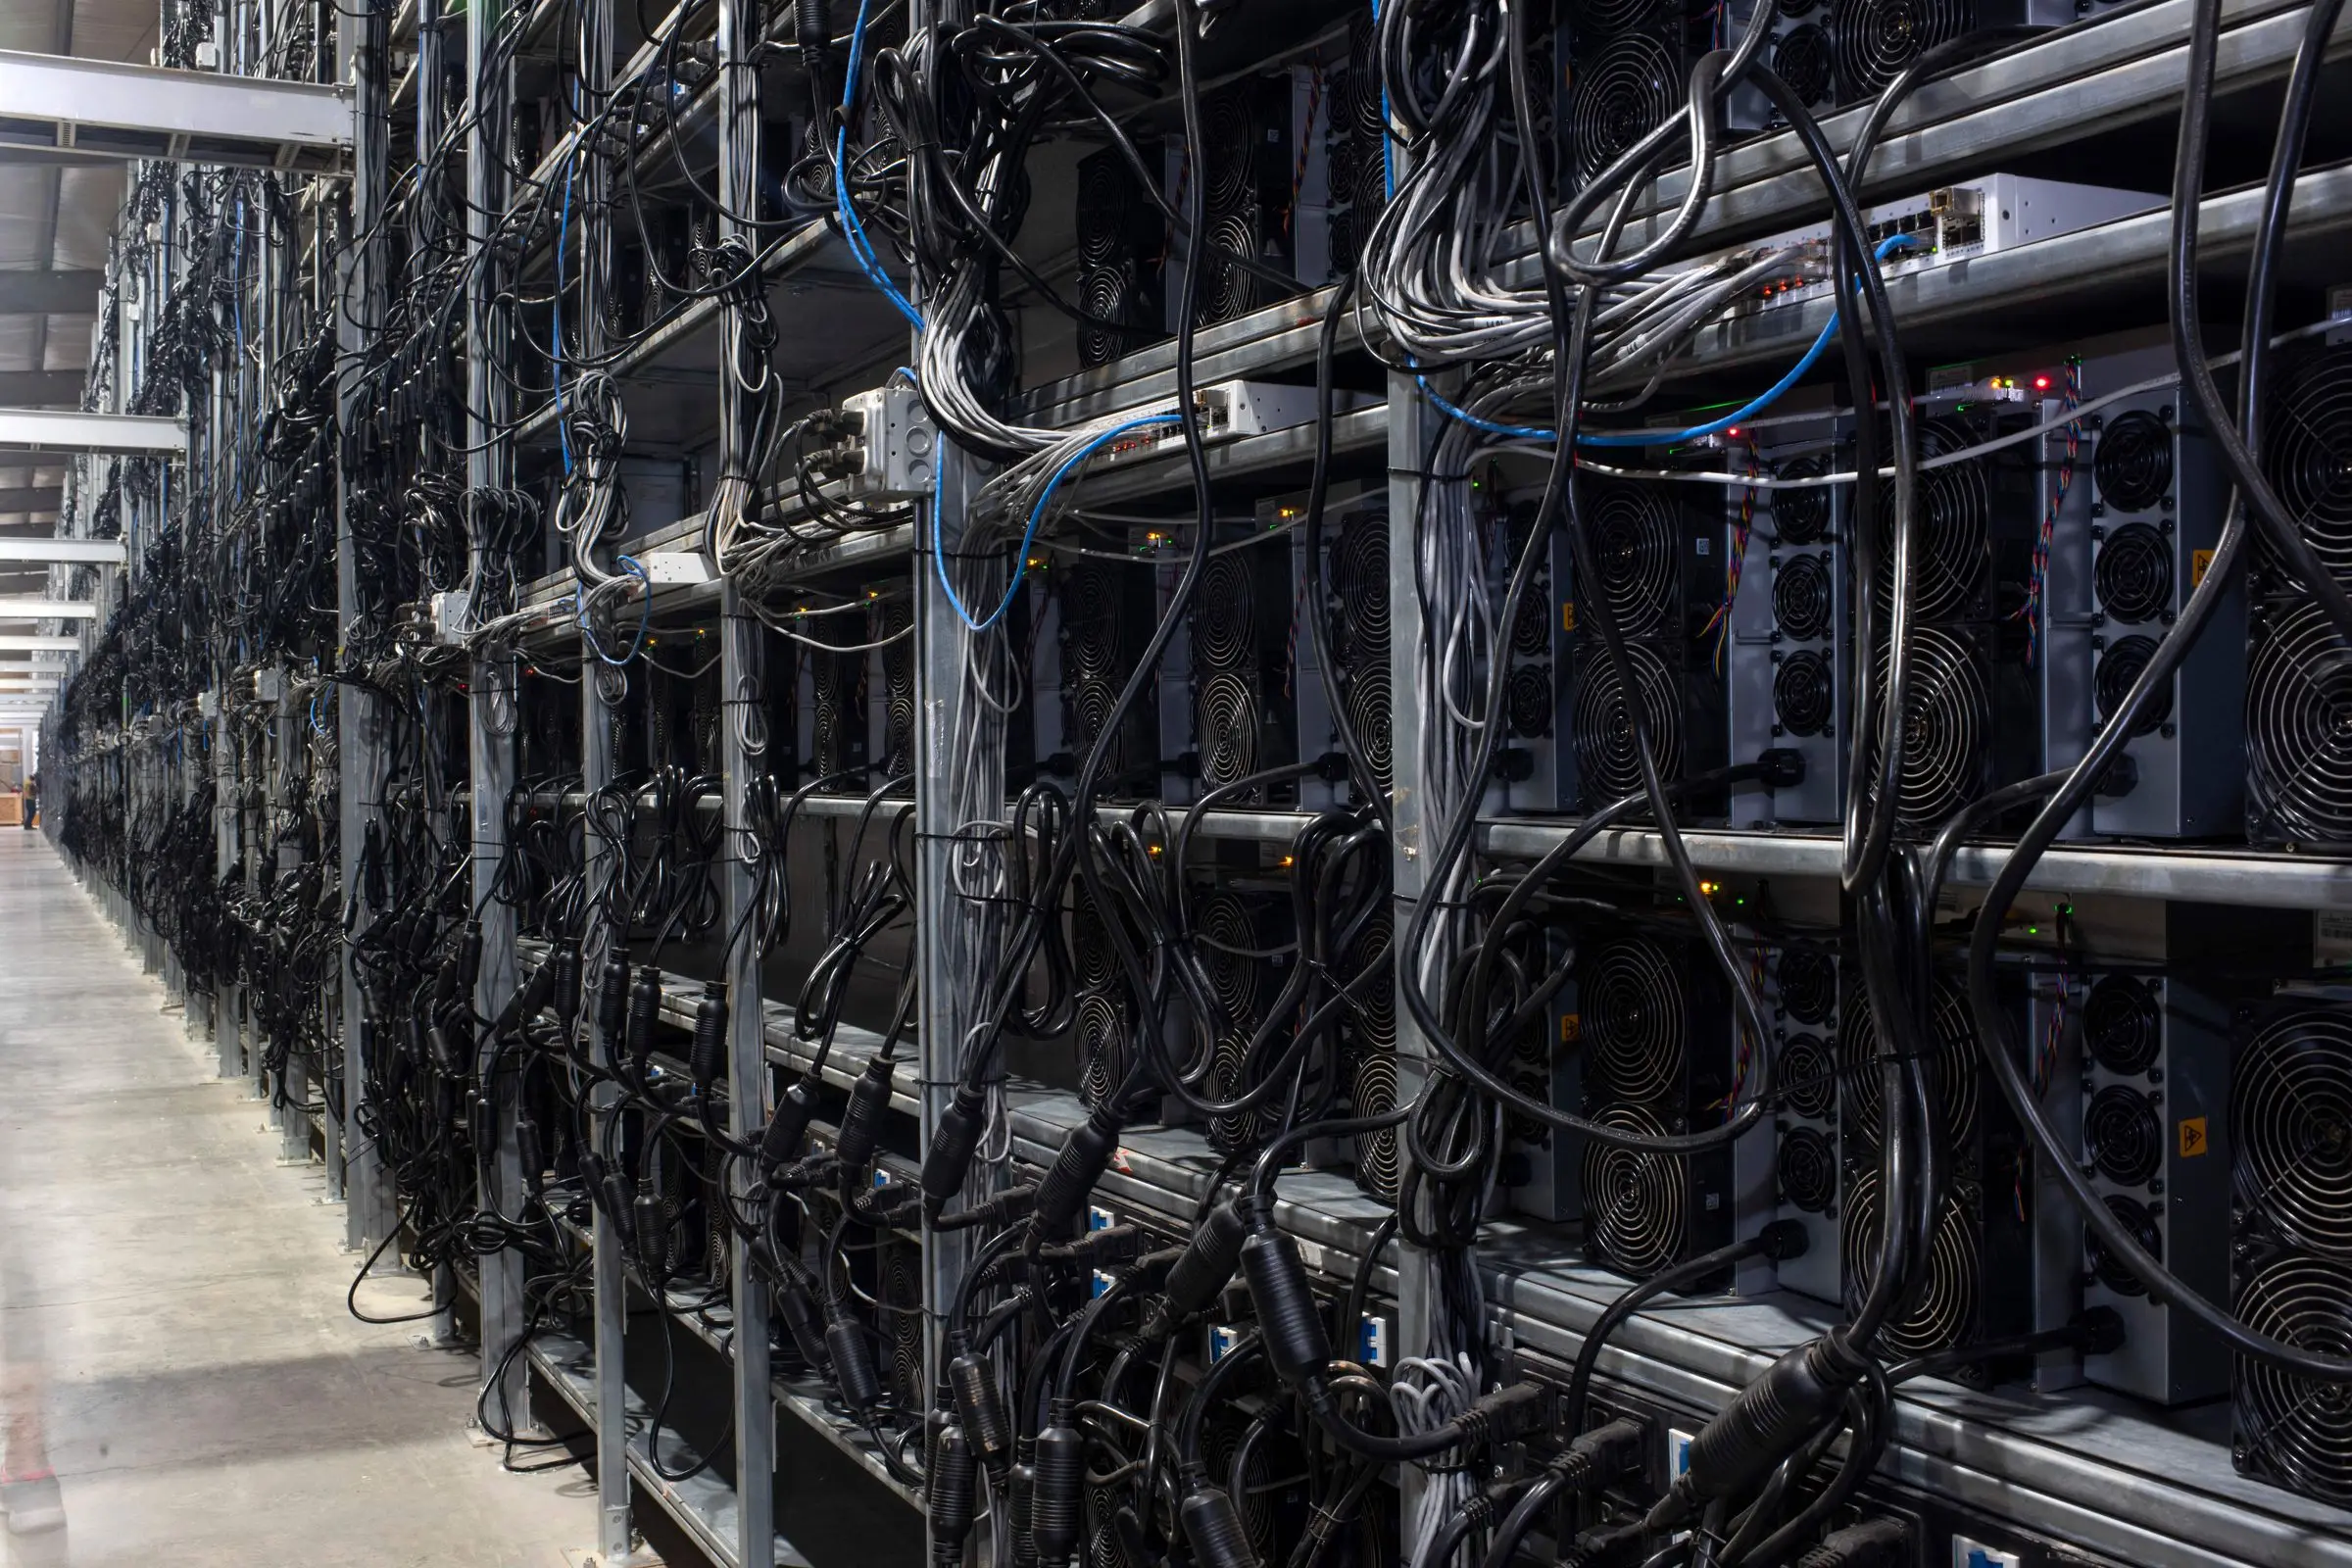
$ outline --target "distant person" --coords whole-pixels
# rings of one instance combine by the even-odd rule
[[[25,778],[22,797],[21,825],[26,831],[33,830],[36,821],[38,787],[37,774]]]

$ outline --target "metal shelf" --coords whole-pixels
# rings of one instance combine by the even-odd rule
[[[741,1568],[734,1543],[738,1536],[736,1491],[706,1468],[688,1481],[674,1483],[657,1473],[638,1440],[651,1421],[651,1412],[632,1390],[626,1401],[627,1465],[642,1494],[654,1500],[710,1560],[724,1568]],[[593,1430],[597,1411],[593,1357],[587,1347],[568,1337],[542,1329],[526,1348],[525,1360],[540,1381]],[[662,1433],[663,1462],[679,1469],[701,1457],[671,1431]],[[810,1561],[780,1533],[775,1539],[774,1568],[811,1568]]]
[[[2075,1388],[2060,1398],[1924,1381],[1904,1387],[1896,1404],[1895,1439],[1881,1472],[1938,1495],[2147,1568],[2216,1568],[2252,1561],[2319,1568],[2352,1568],[2352,1514],[2237,1476],[2230,1467],[2228,1444],[2195,1430],[2204,1419],[2161,1420],[2128,1400]],[[1614,1333],[1598,1364],[1602,1377],[1696,1411],[1717,1410],[1788,1348],[1808,1342],[1838,1320],[1834,1308],[1778,1291],[1760,1298],[1688,1298],[1645,1309]],[[1486,1288],[1491,1344],[1522,1346],[1566,1363],[1577,1356],[1587,1331],[1626,1286],[1624,1278],[1585,1265],[1561,1229],[1489,1220],[1477,1257]],[[1111,1206],[1130,1205],[1187,1231],[1222,1157],[1193,1129],[1161,1129],[1128,1133],[1098,1190]],[[1374,1227],[1391,1210],[1340,1175],[1291,1170],[1280,1178],[1276,1215],[1282,1229],[1310,1244],[1308,1265],[1334,1281],[1353,1279]],[[1007,1095],[1016,1159],[1042,1169],[1087,1113],[1073,1096],[1029,1088]],[[1373,1265],[1372,1290],[1395,1293],[1394,1248]]]

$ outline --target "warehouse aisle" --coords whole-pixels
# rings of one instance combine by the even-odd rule
[[[348,1317],[343,1300],[357,1260],[339,1250],[343,1209],[325,1202],[321,1167],[280,1168],[263,1106],[216,1077],[200,1048],[40,834],[0,832],[0,1427],[11,1480],[45,1445],[65,1521],[55,1530],[40,1484],[6,1489],[17,1513],[0,1537],[0,1566],[96,1568],[564,1568],[564,1550],[592,1541],[594,1502],[577,1467],[530,1477],[502,1473],[495,1451],[468,1443],[473,1358],[416,1347],[417,1326],[367,1327]],[[369,1284],[362,1303],[383,1313],[417,1309],[420,1288],[402,1280]]]

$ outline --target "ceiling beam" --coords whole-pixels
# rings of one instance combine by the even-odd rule
[[[0,563],[13,562],[64,564],[124,564],[127,549],[122,539],[48,539],[0,536]]]
[[[95,313],[104,274],[97,270],[0,270],[0,314],[26,315],[86,315]]]
[[[186,425],[173,417],[0,408],[0,448],[24,450],[140,456],[177,456],[185,453],[187,438]],[[0,103],[5,101],[5,88],[0,86]]]
[[[0,105],[5,105],[11,139],[19,145],[74,148],[122,158],[279,167],[314,172],[340,172],[354,142],[354,100],[348,87],[160,68],[66,56],[0,50]]]

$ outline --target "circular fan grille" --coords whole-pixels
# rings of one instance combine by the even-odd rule
[[[1935,1040],[1934,1054],[1928,1064],[1928,1080],[1937,1122],[1952,1144],[1966,1144],[1974,1130],[1978,1094],[1976,1047],[1965,1002],[1957,988],[1939,979],[1934,989],[1929,1025]],[[1883,1122],[1878,1035],[1859,981],[1846,985],[1840,1008],[1839,1064],[1848,1092],[1848,1102],[1859,1135],[1875,1144],[1881,1136]]]
[[[1849,97],[1873,96],[1924,53],[1968,31],[1973,24],[1973,6],[1966,0],[1835,0],[1833,29],[1837,37],[1838,73]]]
[[[2135,1242],[2159,1262],[2163,1261],[2163,1241],[2154,1206],[2127,1196],[2110,1194],[2104,1200],[2109,1210],[2132,1234]],[[2093,1234],[2086,1238],[2085,1255],[2099,1284],[2116,1294],[2133,1297],[2145,1296],[2147,1287]]]
[[[1399,1084],[1395,1056],[1385,1052],[1362,1052],[1355,1064],[1350,1091],[1352,1116],[1383,1115],[1398,1103]],[[1357,1179],[1366,1191],[1393,1202],[1400,1185],[1401,1163],[1396,1129],[1385,1128],[1356,1139],[1355,1157]]]
[[[1383,80],[1376,26],[1360,15],[1349,24],[1349,76],[1356,86],[1354,105],[1354,125],[1359,136],[1377,141],[1385,132],[1383,101]]]
[[[1593,800],[1615,799],[1641,788],[1639,754],[1629,709],[1611,658],[1592,659],[1578,686],[1574,702],[1575,741],[1585,796]],[[1642,644],[1631,644],[1624,648],[1662,777],[1679,778],[1682,768],[1680,706],[1675,697],[1672,676],[1660,657]]]
[[[1080,305],[1092,317],[1103,321],[1124,322],[1131,311],[1130,275],[1124,269],[1102,267],[1090,269],[1081,274]],[[1088,321],[1079,327],[1079,349],[1084,364],[1101,365],[1116,358],[1124,350],[1125,334]]]
[[[1808,642],[1826,636],[1831,629],[1835,604],[1832,579],[1827,557],[1802,553],[1780,564],[1773,575],[1772,602],[1776,626],[1786,637]]]
[[[1674,111],[1683,88],[1672,56],[1657,38],[1637,33],[1614,38],[1577,77],[1570,115],[1570,131],[1578,172],[1586,181],[1594,177]]]
[[[2315,604],[2307,601],[2263,621],[2250,662],[2246,705],[2249,789],[2289,837],[2333,842],[2352,837],[2352,658]]]
[[[1065,673],[1071,680],[1103,680],[1113,675],[1120,646],[1116,592],[1102,569],[1081,564],[1063,575],[1059,601]]]
[[[1246,662],[1255,642],[1255,592],[1249,565],[1238,554],[1211,557],[1202,577],[1192,622],[1193,654],[1199,667],[1229,670]]]
[[[1901,717],[1903,752],[1897,778],[1897,819],[1906,829],[1917,830],[1938,824],[1981,792],[1983,760],[1990,722],[1988,694],[1981,666],[1969,644],[1956,634],[1931,625],[1914,629],[1910,686]],[[1879,689],[1885,690],[1889,670],[1885,649],[1878,659]],[[1877,727],[1873,724],[1870,742],[1874,787],[1877,776]]]
[[[1817,7],[1821,0],[1778,0],[1777,9],[1783,17],[1792,19],[1799,18],[1810,15]]]
[[[1775,45],[1773,59],[1774,69],[1799,100],[1810,107],[1830,97],[1834,82],[1833,45],[1827,32],[1818,24],[1806,24],[1788,30]]]
[[[2099,497],[2112,511],[2123,513],[2145,512],[2158,506],[2165,498],[2173,481],[2173,434],[2164,419],[2146,410],[2133,410],[2113,417],[2099,434],[2092,472]]]
[[[1654,636],[1665,629],[1673,607],[1677,556],[1674,525],[1668,503],[1651,488],[1626,484],[1611,484],[1596,490],[1586,516],[1592,533],[1602,594],[1617,617],[1621,634],[1628,637]]]
[[[1919,477],[1915,514],[1913,590],[1915,612],[1924,619],[1949,618],[1964,610],[1984,572],[1991,507],[1989,477],[1985,459],[1977,458],[1923,471]],[[1966,426],[1946,419],[1929,418],[1920,420],[1917,445],[1921,458],[1934,458],[1974,445],[1973,432]],[[1893,493],[1890,479],[1882,483],[1878,511],[1882,562],[1877,588],[1882,609],[1891,611]]]
[[[1218,894],[1201,902],[1195,922],[1202,961],[1211,994],[1226,1021],[1254,1023],[1259,1003],[1259,960],[1248,955],[1261,947],[1260,933],[1248,907],[1231,895]]]
[[[1064,688],[1070,741],[1074,750],[1080,753],[1090,751],[1102,736],[1115,710],[1117,691],[1108,681],[1089,680]],[[1124,771],[1124,747],[1115,736],[1105,763],[1113,773]]]
[[[1352,1015],[1357,1039],[1364,1045],[1383,1052],[1393,1050],[1396,1042],[1394,986],[1384,981],[1367,982],[1353,993],[1359,1005]],[[1394,928],[1386,911],[1371,917],[1351,942],[1343,960],[1343,974],[1351,981],[1377,964],[1386,976],[1394,973],[1395,956],[1391,949]]]
[[[1786,545],[1807,545],[1821,540],[1829,531],[1832,514],[1832,497],[1825,485],[1769,491],[1772,520],[1779,541]],[[1826,456],[1811,453],[1775,466],[1777,478],[1816,478],[1830,471]]]
[[[1833,677],[1828,662],[1817,652],[1806,650],[1790,654],[1776,666],[1774,680],[1774,705],[1777,720],[1789,733],[1799,736],[1819,736],[1831,723],[1835,715]]]
[[[2155,657],[2157,645],[2154,639],[2134,634],[2118,639],[2099,657],[2093,678],[2095,703],[2101,723],[2121,709],[2132,686]],[[2169,718],[2174,704],[2170,680],[2154,693],[2132,730],[2134,735],[2151,733]]]
[[[2324,565],[2340,580],[2352,576],[2352,352],[2332,345],[2298,356],[2275,380],[2266,434],[2266,466],[2271,482]]]
[[[1275,1493],[1268,1485],[1270,1478],[1266,1444],[1253,1446],[1243,1465],[1243,1486],[1240,1494],[1232,1497],[1250,1544],[1251,1559],[1262,1563],[1275,1553]],[[1229,1405],[1206,1419],[1201,1428],[1201,1455],[1208,1475],[1224,1486],[1233,1469],[1249,1419]]]
[[[2172,553],[2158,529],[2146,523],[2129,523],[2113,530],[2100,547],[2094,571],[2096,596],[2103,610],[2117,620],[2135,622],[2153,620],[2170,606],[2173,589]]]
[[[1258,717],[1255,693],[1243,675],[1222,671],[1205,679],[1200,688],[1198,721],[1200,775],[1204,783],[1212,786],[1232,782],[1258,770]]]
[[[1835,1149],[1828,1138],[1811,1126],[1792,1126],[1782,1136],[1776,1158],[1778,1183],[1783,1200],[1806,1213],[1824,1213],[1836,1199],[1838,1168]]]
[[[2163,1132],[2150,1098],[2134,1088],[2111,1084],[2097,1091],[2084,1110],[2084,1148],[2104,1177],[2121,1185],[2143,1186],[2158,1173],[2162,1161]]]
[[[1522,658],[1544,658],[1551,652],[1549,595],[1541,581],[1531,585],[1529,592],[1522,598],[1513,618],[1511,639],[1512,651]]]
[[[1923,1274],[1910,1307],[1883,1329],[1881,1344],[1896,1356],[1918,1356],[1964,1342],[1972,1333],[1982,1308],[1981,1250],[1976,1223],[1955,1200],[1946,1198]],[[1884,1222],[1878,1172],[1872,1170],[1862,1173],[1850,1184],[1840,1227],[1850,1308],[1866,1295],[1876,1271]]]
[[[1376,663],[1385,669],[1391,621],[1388,544],[1385,513],[1356,513],[1345,520],[1332,561],[1332,587],[1342,606],[1341,623],[1348,645],[1347,658],[1351,665],[1364,666]]]
[[[1248,1035],[1243,1032],[1229,1032],[1219,1037],[1214,1047],[1212,1074],[1218,1099],[1231,1100],[1251,1086],[1248,1069]],[[1255,1108],[1237,1115],[1214,1117],[1210,1125],[1210,1143],[1221,1152],[1229,1152],[1256,1142],[1259,1113]]]
[[[1830,1017],[1836,1005],[1838,977],[1835,960],[1830,954],[1813,947],[1789,947],[1780,954],[1775,972],[1781,1008],[1800,1023],[1820,1024]]]
[[[1512,670],[1506,686],[1505,699],[1506,723],[1514,738],[1536,738],[1547,734],[1552,727],[1554,708],[1553,688],[1547,666],[1521,665]]]
[[[1231,320],[1249,313],[1258,302],[1257,277],[1231,258],[1256,256],[1256,234],[1250,216],[1239,212],[1212,219],[1207,226],[1214,253],[1206,261],[1196,312],[1197,324],[1206,325]]]
[[[2161,1045],[2161,1022],[2158,1006],[2147,986],[2134,976],[2117,974],[2103,977],[2093,986],[2085,1002],[2082,1021],[2083,1043],[2097,1064],[2111,1073],[2133,1076],[2143,1074],[2155,1063]]]
[[[1118,1006],[1108,995],[1099,992],[1082,995],[1076,1005],[1074,1031],[1083,1061],[1080,1094],[1090,1108],[1102,1107],[1123,1080],[1128,1067],[1124,1027]]]
[[[728,1159],[714,1145],[708,1148],[703,1163],[705,1231],[703,1243],[703,1262],[705,1277],[713,1288],[723,1290],[731,1282],[731,1235],[724,1206],[716,1198],[723,1193]]]
[[[1595,1142],[1588,1145],[1583,1161],[1588,1239],[1609,1265],[1629,1275],[1645,1276],[1677,1260],[1683,1250],[1686,1222],[1686,1162],[1682,1157],[1624,1150]],[[1665,1130],[1650,1113],[1635,1106],[1617,1105],[1604,1110],[1594,1119],[1602,1125],[1651,1137],[1663,1137]]]
[[[1092,268],[1102,267],[1116,260],[1123,250],[1137,207],[1136,194],[1129,172],[1111,157],[1098,156],[1087,160],[1079,170],[1077,236],[1081,266]]]
[[[2310,1494],[2341,1505],[2352,1504],[2352,1387],[2298,1377],[2250,1358],[2238,1357],[2232,1382],[2236,1426],[2261,1468]],[[2282,1340],[2308,1352],[2340,1358],[2352,1352],[2352,1269],[2308,1257],[2283,1257],[2248,1274],[2235,1294],[2232,1313],[2251,1330]]]
[[[1357,741],[1377,782],[1385,788],[1393,776],[1393,713],[1389,673],[1385,665],[1375,665],[1350,673],[1347,685],[1347,710]]]
[[[1777,1081],[1788,1110],[1817,1119],[1828,1118],[1835,1106],[1837,1084],[1837,1064],[1832,1051],[1820,1037],[1806,1032],[1790,1036],[1780,1048]]]
[[[1666,1093],[1682,1073],[1687,1033],[1684,1000],[1673,960],[1659,945],[1642,937],[1605,942],[1579,970],[1579,1000],[1588,1057],[1603,1093],[1615,1098],[1648,1102]]]
[[[1232,215],[1249,201],[1252,194],[1258,129],[1242,92],[1226,91],[1205,99],[1200,106],[1207,172],[1203,194],[1208,212],[1213,216]],[[1241,248],[1246,255],[1250,248],[1246,244]]]
[[[2237,1148],[2236,1168],[2240,1197],[2254,1203],[2289,1241],[2336,1258],[2352,1258],[2352,1017],[2330,1010],[2298,1007],[2271,1020],[2240,1050],[2234,1062],[2230,1128]]]

